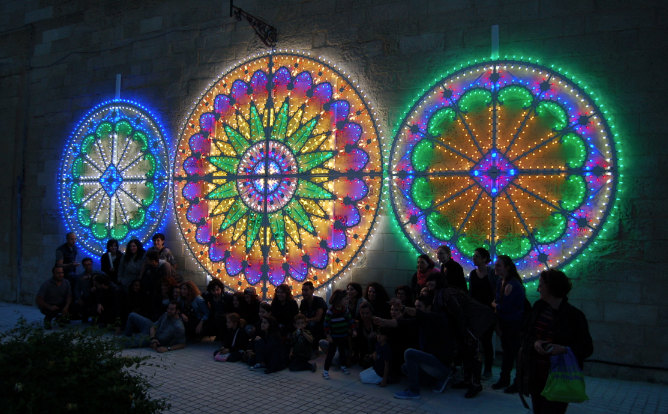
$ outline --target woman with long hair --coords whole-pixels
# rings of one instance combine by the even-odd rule
[[[492,307],[496,310],[500,328],[503,357],[500,377],[497,383],[492,385],[493,389],[507,388],[504,392],[509,393],[517,392],[516,378],[511,386],[510,375],[515,363],[517,354],[521,345],[520,340],[520,332],[523,323],[524,307],[526,296],[524,285],[515,265],[509,256],[501,255],[496,259],[494,271],[499,278]]]
[[[287,284],[282,284],[276,287],[274,297],[271,304],[272,311],[272,315],[278,322],[282,337],[287,337],[294,329],[294,318],[299,312],[298,305],[292,294],[291,289]]]
[[[365,293],[365,298],[372,306],[374,311],[373,315],[385,319],[390,319],[390,314],[389,295],[384,287],[379,282],[372,282],[367,285]]]
[[[182,309],[181,316],[184,323],[187,337],[200,337],[203,333],[203,326],[209,315],[209,311],[198,287],[191,281],[181,282],[180,289],[181,297],[178,299]]]
[[[352,282],[347,285],[347,290],[349,301],[349,310],[352,316],[357,319],[359,318],[359,310],[361,303],[366,302],[363,296],[363,290],[361,284],[354,282]]]
[[[118,273],[118,282],[126,293],[132,281],[136,279],[140,279],[142,266],[144,262],[145,251],[141,242],[136,239],[132,239],[127,243],[126,251],[123,255],[123,257],[120,261]]]
[[[119,250],[119,244],[117,240],[113,239],[109,239],[106,246],[106,252],[100,257],[101,265],[101,270],[110,277],[111,281],[116,284],[118,283],[118,279],[119,267],[123,254]]]

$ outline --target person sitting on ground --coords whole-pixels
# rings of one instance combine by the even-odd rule
[[[178,300],[178,296],[173,295],[175,289],[180,296],[180,288],[177,282],[173,278],[168,276],[169,277],[163,277],[159,282],[159,289],[156,289],[151,299],[151,304],[149,314],[149,318],[155,322],[166,311],[167,307],[172,300]]]
[[[108,275],[113,283],[118,284],[118,274],[121,258],[122,260],[122,252],[119,251],[119,244],[117,240],[113,239],[109,239],[106,246],[106,252],[100,257],[101,267],[102,272]]]
[[[331,305],[326,314],[324,324],[324,329],[326,336],[326,340],[329,344],[326,358],[322,375],[324,379],[330,379],[328,371],[338,349],[342,373],[347,375],[351,373],[347,368],[348,362],[349,344],[348,337],[351,330],[353,338],[357,337],[356,322],[348,310],[348,301],[347,292],[341,289],[336,289],[333,293],[329,301]]]
[[[220,342],[225,336],[227,328],[226,326],[227,322],[226,314],[228,313],[228,295],[224,291],[224,286],[221,280],[214,278],[207,284],[207,292],[202,294],[209,310],[209,316],[208,320],[212,323],[208,324],[209,328],[207,335],[215,335],[216,337],[215,341]]]
[[[80,261],[84,271],[78,275],[74,287],[73,295],[75,303],[78,305],[81,316],[82,323],[87,322],[92,313],[95,313],[93,302],[95,298],[91,299],[91,290],[93,287],[93,278],[97,275],[102,274],[102,272],[93,269],[93,260],[89,256]]]
[[[70,308],[73,308],[77,305],[72,303],[72,294],[69,281],[65,279],[65,271],[62,265],[55,265],[52,270],[52,277],[45,281],[41,286],[36,297],[36,303],[39,308],[41,313],[45,315],[44,322],[44,328],[48,330],[52,328],[51,322],[55,318],[60,326],[69,321]]]
[[[367,285],[364,298],[365,297],[366,301],[370,302],[374,311],[374,315],[386,319],[390,317],[389,295],[384,287],[379,282],[372,282]]]
[[[123,302],[121,312],[121,324],[124,326],[130,313],[134,312],[146,317],[150,317],[150,309],[151,301],[149,296],[143,291],[140,280],[136,280],[131,283],[128,293],[125,295],[125,299]],[[165,307],[161,314],[166,310],[166,305]]]
[[[579,367],[583,369],[584,360],[593,354],[594,349],[585,314],[570,304],[567,297],[572,288],[571,280],[561,271],[556,269],[549,269],[541,272],[539,279],[538,290],[540,297],[525,320],[522,330],[522,368],[526,373],[519,379],[529,381],[521,381],[521,395],[530,394],[534,413],[538,414],[565,413],[569,403],[550,401],[541,395],[550,373],[550,356],[565,354],[569,348],[577,360]]]
[[[404,356],[406,362],[402,368],[409,379],[409,389],[394,393],[394,397],[400,399],[420,399],[420,382],[429,379],[436,384],[432,391],[442,393],[451,378],[451,371],[450,367],[454,359],[454,343],[450,334],[447,317],[444,313],[432,311],[433,292],[427,294],[419,296],[415,304],[415,308],[406,307],[402,309],[406,314],[415,318],[408,320],[387,320],[375,317],[373,322],[381,326],[398,327],[402,330],[413,325],[419,326],[421,341],[421,349],[407,349]],[[391,301],[392,305],[401,305],[399,299],[393,298]]]
[[[127,292],[132,281],[141,277],[141,271],[144,260],[145,251],[140,241],[136,239],[132,239],[128,243],[124,254],[120,262],[118,273],[118,285],[126,292]]]
[[[303,298],[299,306],[299,310],[306,318],[306,327],[313,335],[314,341],[309,341],[314,349],[316,349],[319,340],[324,339],[324,328],[323,328],[325,312],[327,311],[327,305],[324,299],[321,297],[314,295],[314,286],[312,282],[308,281],[302,285],[302,292]]]
[[[124,333],[126,337],[133,338],[124,346],[127,348],[133,348],[150,347],[160,353],[178,350],[185,348],[185,328],[180,316],[180,304],[176,301],[171,301],[166,312],[154,323],[149,319],[135,313],[131,313],[128,318]]]
[[[177,263],[170,249],[164,246],[165,238],[164,234],[160,233],[155,233],[152,239],[153,246],[147,249],[146,253],[153,251],[157,252],[160,260],[163,260],[170,264],[171,268],[177,269],[178,267]]]
[[[488,306],[492,309],[492,303],[495,298],[495,292],[498,278],[495,273],[493,268],[489,264],[491,260],[489,251],[481,247],[474,250],[473,262],[476,267],[469,275],[469,281],[470,285],[469,294],[472,298],[484,305]],[[492,343],[494,330],[494,325],[491,325],[480,338],[480,342],[484,352],[484,370],[482,376],[483,379],[489,379],[492,375],[492,368],[494,360],[494,348]]]
[[[96,324],[101,327],[115,326],[117,335],[121,333],[121,312],[123,296],[119,287],[110,281],[109,277],[105,274],[98,274],[93,280],[95,288],[96,308]]]
[[[272,316],[278,321],[281,334],[285,339],[294,329],[294,317],[299,313],[298,304],[292,295],[291,288],[286,284],[282,284],[275,288],[274,298],[271,303],[272,311]]]
[[[282,337],[279,329],[278,322],[273,316],[267,316],[261,319],[261,331],[263,331],[263,337],[257,336],[254,344],[255,356],[249,360],[251,371],[262,370],[263,368],[265,375],[283,370],[287,367],[287,354]]]
[[[247,322],[247,329],[249,326],[253,326],[259,322],[259,311],[260,301],[256,292],[255,288],[251,286],[244,289],[243,293],[245,302],[244,306],[245,310],[245,318]]]
[[[460,289],[468,294],[468,290],[464,273],[463,267],[458,263],[452,259],[452,255],[450,247],[446,245],[443,245],[437,248],[437,257],[441,265],[441,272],[445,275],[448,286]]]
[[[311,355],[311,344],[315,342],[314,337],[311,332],[307,329],[307,319],[305,315],[300,313],[294,317],[295,330],[291,335],[291,348],[289,357],[291,361],[289,367],[289,371],[303,371],[310,370],[314,373],[317,368],[315,363],[310,363]]]
[[[359,310],[361,303],[365,302],[362,286],[358,283],[352,282],[347,285],[347,291],[349,299],[349,310],[351,314],[355,319],[359,320]]]
[[[413,291],[410,287],[406,285],[402,285],[395,289],[395,297],[399,299],[404,306],[411,306],[414,302],[413,295]]]
[[[227,330],[224,341],[222,341],[220,349],[214,353],[214,357],[219,354],[223,355],[228,354],[226,361],[229,362],[237,362],[241,360],[243,355],[247,348],[248,344],[248,339],[245,328],[246,322],[236,313],[231,313],[226,316],[226,326]]]
[[[191,281],[181,282],[180,289],[181,294],[179,301],[182,310],[181,317],[184,323],[186,331],[186,336],[190,338],[201,338],[203,335],[203,327],[209,316],[209,311],[198,287]]]
[[[420,254],[417,259],[417,267],[416,271],[413,275],[411,281],[413,291],[417,291],[423,288],[427,285],[427,277],[432,273],[437,273],[441,271],[436,267],[436,263],[426,254]]]
[[[143,290],[148,295],[152,295],[159,288],[158,281],[165,277],[171,277],[179,284],[183,282],[182,276],[172,268],[170,264],[164,260],[159,258],[158,252],[154,251],[147,251],[145,257],[145,263],[143,267],[143,272],[141,278]]]
[[[365,369],[370,367],[373,363],[373,361],[370,356],[375,348],[377,337],[376,327],[373,322],[373,306],[368,302],[364,302],[360,307],[360,317],[357,323],[357,335],[353,343],[353,350],[352,354],[357,358],[361,367]]]
[[[391,328],[382,326],[384,327],[379,327],[378,334],[378,340],[375,346],[375,350],[371,356],[373,366],[365,370],[360,373],[360,379],[362,383],[378,385],[381,387],[385,387],[388,383],[390,372],[390,366],[393,354],[391,346],[388,341],[392,334]]]
[[[65,278],[69,283],[73,291],[76,283],[76,269],[80,264],[75,260],[78,252],[76,245],[77,236],[72,232],[66,234],[66,243],[59,246],[56,250],[56,266],[62,266],[65,273]]]
[[[258,313],[259,317],[257,322],[255,326],[251,329],[247,329],[248,335],[250,339],[251,345],[251,349],[253,346],[253,342],[256,337],[264,338],[264,331],[262,331],[261,326],[262,318],[265,318],[267,316],[272,316],[272,310],[271,305],[266,302],[261,302],[259,307],[259,311]]]

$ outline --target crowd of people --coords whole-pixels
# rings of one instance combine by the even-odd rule
[[[44,315],[45,328],[50,329],[53,320],[62,325],[75,314],[83,320],[112,327],[129,338],[128,347],[151,347],[158,352],[168,352],[184,348],[187,340],[198,341],[205,336],[214,336],[219,346],[213,357],[219,361],[247,363],[250,370],[271,373],[283,370],[316,372],[317,366],[312,360],[321,352],[326,355],[321,377],[328,380],[332,366],[337,365],[341,374],[348,375],[353,364],[362,366],[361,382],[383,387],[407,378],[410,387],[393,395],[401,399],[417,399],[425,386],[440,394],[447,387],[465,390],[465,398],[473,398],[483,390],[481,380],[491,378],[494,359],[493,334],[499,334],[503,352],[500,376],[492,388],[515,394],[519,390],[531,395],[535,413],[565,413],[568,404],[549,401],[540,395],[550,370],[550,357],[572,351],[580,364],[594,351],[585,315],[567,302],[567,296],[572,287],[569,278],[560,270],[550,269],[541,272],[539,283],[540,299],[531,305],[526,297],[526,289],[514,263],[509,256],[498,256],[493,264],[486,248],[477,248],[473,256],[474,269],[466,280],[462,266],[453,260],[449,246],[437,248],[438,265],[427,255],[419,255],[411,284],[397,287],[392,296],[381,283],[373,282],[364,286],[354,282],[332,292],[327,303],[315,293],[314,285],[308,280],[301,285],[301,302],[296,301],[287,283],[276,287],[271,303],[261,301],[252,286],[241,292],[226,292],[223,283],[215,278],[209,282],[204,293],[191,281],[183,281],[172,254],[164,245],[164,235],[155,234],[152,248],[145,251],[140,241],[130,240],[123,255],[116,240],[109,240],[106,253],[101,257],[102,271],[94,271],[91,257],[81,260],[83,271],[77,275],[76,235],[69,233],[66,238],[67,242],[58,248],[52,277],[43,284],[37,296],[37,304]],[[520,348],[529,380],[511,377]],[[456,370],[461,370],[460,381],[451,385]]]

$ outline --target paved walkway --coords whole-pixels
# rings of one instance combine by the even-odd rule
[[[159,366],[143,368],[147,375],[156,374],[152,382],[160,387],[153,393],[169,398],[172,405],[170,413],[301,413],[390,413],[394,414],[423,413],[479,413],[496,414],[527,413],[517,396],[491,390],[491,385],[499,374],[496,368],[492,379],[483,383],[484,390],[476,399],[468,400],[463,398],[464,391],[448,389],[442,394],[434,394],[428,389],[422,390],[422,399],[405,401],[394,399],[392,393],[407,387],[407,381],[384,388],[359,382],[359,368],[351,368],[351,375],[345,376],[334,366],[330,372],[331,380],[322,380],[321,373],[324,357],[317,358],[318,373],[305,372],[293,373],[285,371],[269,375],[249,371],[246,365],[241,363],[219,363],[212,360],[212,352],[217,348],[213,342],[206,340],[198,344],[188,344],[186,349],[170,353],[157,354],[148,350],[126,350],[128,354],[149,354],[157,357],[153,362]],[[590,401],[570,406],[568,413],[583,414],[593,412],[647,414],[668,414],[668,385],[663,385],[586,377],[587,391]],[[35,307],[0,302],[0,332],[11,328],[21,314],[29,321],[42,321],[42,316]],[[80,326],[80,322],[73,322],[74,329]]]

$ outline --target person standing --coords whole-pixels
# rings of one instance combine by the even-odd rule
[[[503,354],[502,366],[499,381],[492,385],[493,390],[508,387],[503,391],[508,394],[518,392],[517,376],[511,386],[510,380],[511,372],[515,364],[517,354],[521,346],[520,337],[524,314],[524,305],[526,297],[525,287],[515,265],[509,256],[500,255],[495,262],[495,272],[499,279],[497,283],[496,298],[492,305],[496,311],[499,321]]]
[[[460,264],[453,260],[450,247],[446,245],[443,245],[437,248],[437,257],[441,265],[441,272],[445,275],[447,283],[450,287],[454,287],[463,290],[464,292],[468,292],[466,281],[463,268]]]
[[[493,268],[489,264],[491,260],[489,251],[481,247],[474,250],[473,262],[477,269],[472,270],[469,276],[470,289],[469,294],[472,298],[484,305],[488,306],[492,309],[492,303],[495,299],[495,294],[498,277],[495,273]],[[494,326],[490,326],[480,338],[480,342],[484,352],[484,371],[482,375],[482,379],[489,379],[492,374],[492,368],[494,360],[494,350],[492,341],[494,330]]]
[[[56,250],[56,266],[62,266],[65,273],[65,278],[69,283],[72,289],[75,287],[76,281],[76,268],[80,265],[76,260],[77,252],[76,241],[77,239],[75,233],[71,232],[66,234],[66,243],[60,246]]]
[[[586,318],[583,312],[568,303],[567,294],[572,290],[572,284],[569,278],[561,271],[554,269],[548,269],[540,273],[538,289],[541,298],[535,303],[524,324],[522,331],[522,356],[527,355],[526,366],[528,364],[529,384],[521,384],[522,391],[530,392],[533,408],[533,412],[537,414],[562,414],[566,412],[569,403],[549,401],[541,395],[547,381],[551,366],[550,356],[565,354],[570,349],[577,360],[581,370],[585,359],[592,355],[594,349]]]
[[[416,271],[412,277],[412,286],[411,288],[413,292],[418,292],[427,285],[427,277],[431,274],[440,272],[435,263],[429,256],[425,254],[420,254],[417,259],[417,266]]]
[[[122,256],[122,252],[119,251],[119,245],[117,240],[113,239],[109,239],[107,243],[107,250],[100,258],[102,272],[108,275],[112,283],[118,283],[118,275],[119,267]]]
[[[126,293],[132,281],[140,278],[142,266],[144,262],[145,251],[140,241],[136,239],[133,239],[128,242],[127,247],[119,266],[118,277],[118,284]]]

